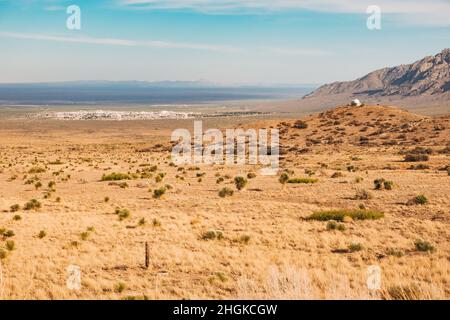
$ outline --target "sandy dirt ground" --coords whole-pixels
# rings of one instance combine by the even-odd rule
[[[1,268],[0,299],[338,299],[450,299],[450,192],[449,117],[434,118],[415,115],[399,109],[375,106],[356,108],[344,107],[302,118],[306,125],[295,120],[227,119],[205,119],[204,128],[279,128],[281,133],[281,170],[277,176],[262,176],[257,165],[234,166],[216,165],[174,165],[170,158],[170,134],[174,128],[192,128],[192,120],[163,121],[102,121],[0,120],[0,258]],[[333,209],[382,212],[385,216],[375,220],[344,219],[336,222],[307,219],[311,214]],[[67,285],[69,266],[78,266],[81,272],[81,289],[72,291]],[[382,272],[380,290],[368,290],[369,266],[378,266]],[[303,178],[315,183],[280,183],[280,175],[284,172],[291,178]],[[392,188],[376,190],[374,180],[382,178],[392,182]],[[248,182],[244,190],[237,190],[233,179],[237,176],[247,177]],[[102,175],[123,173],[124,180],[102,181]],[[232,196],[222,198],[217,194],[225,186],[235,191]],[[407,154],[423,155],[419,162],[405,162]],[[149,267],[145,268],[145,242],[149,248]],[[154,191],[165,187],[166,193],[160,198],[154,197]],[[422,195],[428,200],[423,204],[413,200]]]

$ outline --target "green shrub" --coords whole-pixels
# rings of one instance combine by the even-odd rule
[[[223,233],[220,231],[208,231],[204,233],[203,233],[201,237],[202,240],[215,240],[215,239],[219,240],[223,239]]]
[[[237,189],[240,190],[244,189],[248,182],[247,179],[241,176],[238,176],[234,178],[234,182]]]
[[[42,207],[41,203],[38,200],[34,199],[33,199],[29,201],[24,205],[24,210],[36,210]]]
[[[349,252],[355,252],[360,251],[364,248],[363,247],[361,244],[357,243],[354,243],[350,244],[348,248]]]
[[[318,182],[319,180],[315,178],[293,178],[286,181],[290,184],[313,184]]]
[[[114,172],[110,174],[106,174],[102,175],[101,181],[113,181],[126,180],[130,180],[131,178],[129,174],[119,173],[114,173]]]
[[[279,182],[284,185],[285,184],[289,181],[289,175],[286,173],[282,173],[279,178]]]
[[[332,220],[339,221],[343,221],[346,216],[350,217],[354,220],[373,220],[383,218],[385,213],[377,211],[365,210],[358,209],[360,210],[328,210],[315,212],[307,218],[313,220],[325,221]]]
[[[220,197],[224,198],[228,196],[232,196],[234,193],[234,192],[231,188],[225,187],[221,189],[218,194],[219,194]]]
[[[116,214],[117,214],[120,220],[126,219],[126,218],[130,217],[130,211],[128,209],[124,208],[116,208],[115,213]]]
[[[328,231],[329,230],[334,230],[345,231],[346,229],[345,225],[343,224],[339,224],[335,222],[337,221],[332,220],[328,222],[326,227]]]
[[[19,204],[15,204],[10,207],[10,212],[16,212],[20,210],[20,206]]]
[[[427,241],[426,241],[419,239],[415,241],[415,247],[417,251],[426,252],[430,252],[432,253],[436,251],[436,249],[432,244]]]
[[[33,167],[27,172],[31,174],[44,173],[46,170],[44,168],[40,167]]]
[[[404,161],[407,162],[420,162],[429,161],[429,156],[425,154],[407,154],[406,156],[405,154]]]
[[[11,240],[7,240],[9,241],[6,241],[6,249],[9,251],[13,251],[15,248],[15,242]]]
[[[167,191],[166,187],[162,187],[158,189],[155,189],[153,192],[153,198],[158,199],[162,197],[166,192]]]
[[[418,195],[409,201],[409,204],[424,205],[428,203],[429,202],[426,196],[422,195]]]
[[[386,190],[392,190],[394,184],[393,181],[388,181],[383,178],[379,178],[381,179],[376,179],[374,182],[375,189],[377,190],[381,190],[385,189]]]

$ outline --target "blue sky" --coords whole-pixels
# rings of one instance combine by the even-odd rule
[[[0,0],[0,82],[37,82],[79,80],[206,80],[224,83],[273,83],[282,84],[322,83],[340,80],[350,80],[378,68],[412,62],[450,46],[450,0],[411,1],[399,0],[146,0],[103,0],[99,1],[63,0]],[[73,4],[81,8],[81,30],[67,30],[66,25],[66,8]],[[380,5],[382,30],[368,30],[366,7],[372,4]]]

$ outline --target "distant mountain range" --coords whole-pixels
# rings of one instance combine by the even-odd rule
[[[306,95],[302,98],[266,106],[265,110],[269,111],[273,110],[305,113],[318,112],[341,105],[346,105],[353,99],[357,98],[366,104],[377,104],[401,107],[417,113],[428,115],[439,114],[450,114],[450,49],[445,49],[434,56],[426,57],[414,63],[381,69],[370,73],[354,81],[336,82],[324,85]]]
[[[380,97],[390,96],[410,97],[428,95],[441,95],[450,92],[450,49],[446,49],[436,55],[427,57],[414,63],[388,68],[384,68],[370,73],[359,79],[352,81],[331,83],[320,87],[311,93],[305,96],[305,98],[310,98],[340,94]]]

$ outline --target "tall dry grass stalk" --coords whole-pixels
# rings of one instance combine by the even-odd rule
[[[376,299],[393,300],[436,300],[445,299],[445,290],[436,285],[423,282],[424,281],[415,281],[411,284],[403,285],[392,285],[392,282],[386,281],[387,285],[382,287],[381,290],[375,291],[368,290],[364,281],[356,283],[349,281],[348,277],[337,273],[333,274],[314,274],[303,268],[297,269],[288,265],[280,268],[273,266],[269,270],[268,274],[259,281],[253,280],[246,277],[242,277],[238,280],[237,291],[237,299],[248,300],[256,299],[287,300],[317,300],[321,299],[332,300],[372,300]]]

